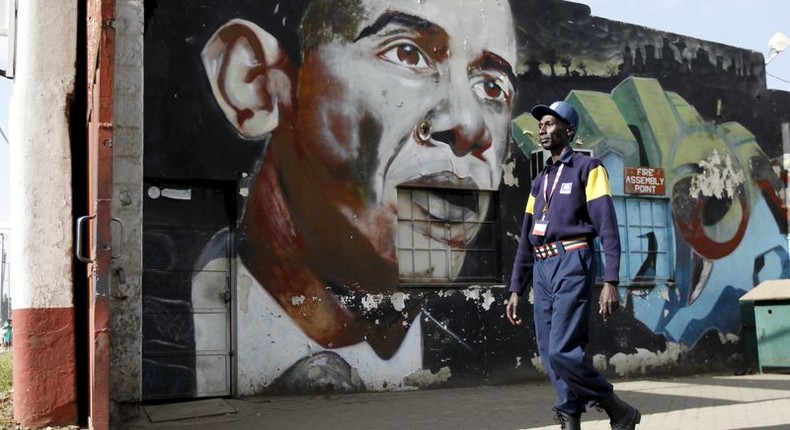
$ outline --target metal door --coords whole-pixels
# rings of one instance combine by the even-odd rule
[[[79,18],[84,20],[87,49],[84,66],[78,66],[77,76],[82,77],[80,70],[85,70],[85,86],[86,90],[87,134],[87,187],[75,186],[75,196],[86,190],[87,215],[78,218],[75,249],[78,259],[87,264],[87,298],[80,292],[75,292],[75,301],[86,302],[75,304],[77,309],[87,306],[87,321],[79,314],[75,326],[88,329],[86,351],[81,351],[83,345],[78,341],[77,352],[87,352],[87,363],[78,367],[78,375],[87,370],[87,393],[84,386],[79,386],[81,415],[87,414],[87,420],[94,429],[109,429],[110,336],[109,286],[111,261],[113,256],[111,222],[112,218],[113,172],[113,156],[115,45],[115,2],[111,0],[90,0],[79,8]],[[80,106],[81,97],[77,96],[74,107]],[[74,154],[84,153],[75,144]],[[77,131],[82,123],[77,123],[72,129]],[[78,108],[73,116],[79,117]]]
[[[234,210],[231,187],[165,183],[154,181],[146,181],[143,211],[143,351],[143,399],[187,398],[231,395],[231,306],[232,217]]]

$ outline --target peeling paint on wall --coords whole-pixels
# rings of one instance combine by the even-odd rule
[[[381,294],[377,294],[373,295],[369,294],[362,297],[362,305],[364,310],[369,311],[375,309],[377,309],[382,302],[385,297]]]
[[[482,301],[480,304],[485,311],[489,310],[495,299],[490,289],[484,289],[480,287],[470,287],[470,288],[462,290],[462,294],[465,296],[467,301]]]
[[[405,386],[421,388],[427,387],[445,382],[453,375],[449,367],[443,367],[434,373],[427,369],[421,369],[411,374],[404,377],[403,383]]]
[[[519,187],[519,182],[518,178],[514,175],[515,167],[515,160],[510,160],[503,165],[503,183],[508,186],[515,187]]]
[[[658,368],[669,365],[676,365],[683,354],[688,352],[688,346],[676,343],[668,342],[664,351],[651,351],[641,348],[637,348],[637,352],[633,354],[618,353],[613,355],[609,361],[615,368],[616,373],[621,376],[628,376],[646,373],[647,369],[653,367]]]
[[[451,297],[452,296],[458,293],[459,291],[455,289],[450,289],[446,290],[441,290],[437,292],[437,296],[443,298]]]
[[[602,354],[596,354],[592,357],[593,365],[599,372],[604,373],[607,369],[608,368],[607,359],[606,355]]]
[[[483,309],[487,311],[490,310],[492,304],[494,303],[495,299],[491,290],[490,289],[485,291],[482,295],[483,300],[483,304],[482,305]]]
[[[689,194],[695,198],[699,198],[700,194],[706,197],[714,197],[718,199],[731,198],[735,196],[739,185],[743,184],[745,180],[744,174],[741,168],[733,163],[732,157],[728,154],[720,154],[718,150],[714,149],[706,159],[700,161],[699,166],[703,171],[692,179]]]
[[[298,306],[303,305],[306,300],[305,296],[301,295],[302,296],[293,296],[291,300],[291,304],[294,306]]]
[[[540,357],[536,352],[531,359],[532,360],[530,360],[534,368],[538,371],[543,374],[547,374],[547,372],[543,363]]]
[[[396,311],[400,312],[404,310],[406,306],[406,301],[409,300],[409,295],[401,292],[396,292],[391,296],[390,300],[392,304]]]
[[[740,342],[740,336],[730,333],[725,334],[719,333],[719,337],[721,341],[722,344],[734,343],[733,344]]]

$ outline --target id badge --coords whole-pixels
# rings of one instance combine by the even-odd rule
[[[533,228],[532,235],[537,236],[545,236],[548,224],[547,220],[540,219],[542,220],[535,220]]]

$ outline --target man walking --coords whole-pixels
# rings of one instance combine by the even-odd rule
[[[539,353],[556,392],[557,403],[554,409],[557,422],[566,430],[580,429],[580,416],[590,406],[598,406],[608,413],[612,430],[633,430],[641,418],[640,412],[617,397],[611,384],[595,368],[585,350],[589,335],[589,315],[593,298],[593,288],[596,277],[593,244],[594,237],[600,237],[605,259],[604,283],[599,301],[599,312],[605,321],[618,309],[619,303],[616,287],[619,281],[620,240],[608,175],[599,159],[574,152],[570,145],[578,126],[578,114],[570,104],[558,100],[549,106],[537,105],[530,112],[539,122],[540,145],[551,154],[542,172],[533,182],[526,207],[521,236],[511,278],[510,296],[506,309],[508,319],[514,325],[523,324],[517,313],[519,300],[531,280],[534,297],[534,321]]]

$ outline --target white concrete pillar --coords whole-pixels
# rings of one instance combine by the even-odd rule
[[[14,335],[14,416],[24,427],[75,424],[77,419],[75,372],[73,281],[72,277],[73,245],[71,144],[69,130],[69,95],[75,90],[75,71],[78,9],[76,0],[18,1],[16,77],[10,103],[11,219],[16,231],[11,250],[14,263],[11,275],[13,285],[12,308]]]

